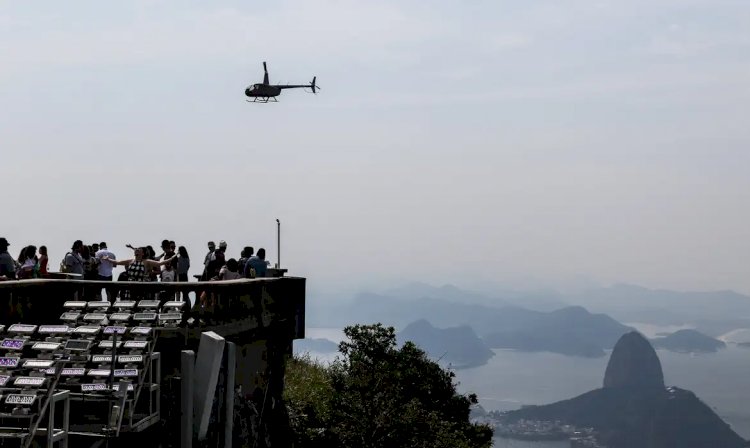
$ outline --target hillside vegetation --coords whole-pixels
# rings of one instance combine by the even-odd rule
[[[476,402],[476,395],[465,396],[457,393],[453,374],[427,358],[426,353],[409,341],[398,348],[394,329],[377,324],[349,326],[344,331],[347,339],[339,345],[340,358],[328,367],[304,357],[294,358],[288,363],[284,398],[287,406],[296,447],[384,448],[388,447],[487,448],[491,446],[492,430],[488,426],[469,423],[470,406]]]

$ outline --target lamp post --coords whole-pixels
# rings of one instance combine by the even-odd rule
[[[277,223],[277,268],[280,269],[281,267],[280,259],[281,259],[280,241],[280,237],[281,229],[280,221],[277,217],[276,221]]]

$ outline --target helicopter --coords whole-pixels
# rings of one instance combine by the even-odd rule
[[[269,101],[278,102],[276,98],[284,89],[303,88],[310,88],[314,94],[320,89],[316,85],[316,77],[313,78],[310,84],[304,85],[271,85],[269,82],[269,77],[267,69],[266,62],[263,62],[264,74],[263,83],[254,84],[246,88],[245,95],[253,99],[245,100],[251,102],[255,102],[268,103]]]

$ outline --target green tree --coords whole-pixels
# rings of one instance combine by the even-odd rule
[[[398,349],[394,329],[377,324],[349,326],[344,331],[348,340],[340,344],[341,357],[325,370],[330,391],[326,405],[301,406],[290,401],[290,408],[316,408],[315,418],[322,427],[316,440],[306,439],[308,443],[325,441],[329,446],[348,448],[391,448],[396,447],[481,448],[491,446],[492,430],[484,425],[476,425],[469,422],[470,405],[476,402],[476,395],[464,396],[456,392],[453,373],[443,369],[436,363],[429,360],[424,352],[409,341]],[[294,429],[298,433],[303,429],[298,427]]]

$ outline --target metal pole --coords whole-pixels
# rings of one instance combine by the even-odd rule
[[[233,436],[234,402],[236,359],[236,345],[231,342],[227,342],[226,349],[226,355],[227,363],[225,397],[225,415],[224,448],[232,448]]]
[[[193,436],[194,432],[193,427],[193,386],[194,376],[195,354],[192,350],[183,350],[181,353],[181,426],[180,436],[181,440],[180,446],[183,448],[192,448]]]
[[[280,227],[280,223],[279,219],[276,219],[277,225],[277,268],[281,270],[281,265],[280,261],[281,257],[280,242],[280,231],[281,233]]]

